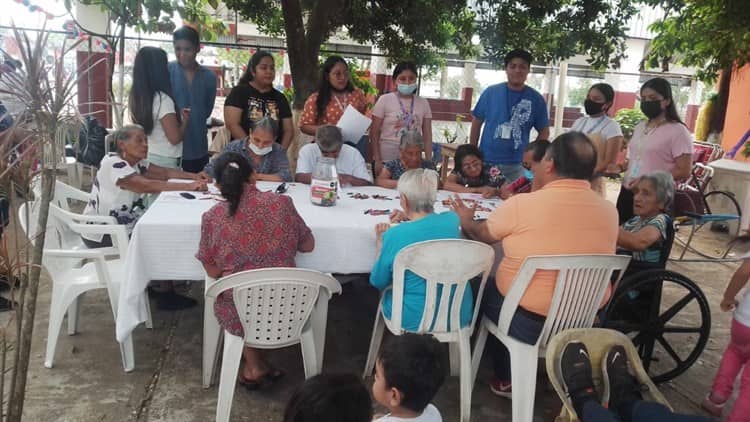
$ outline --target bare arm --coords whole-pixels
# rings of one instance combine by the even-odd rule
[[[538,132],[537,140],[549,140],[550,132],[549,126],[545,127],[545,128]]]
[[[596,169],[595,168],[595,173],[602,173],[606,172],[610,165],[614,164],[621,147],[624,137],[622,136],[617,136],[607,140],[603,162],[599,163]]]
[[[661,239],[661,235],[658,229],[652,226],[647,226],[635,232],[628,232],[621,228],[620,227],[617,243],[618,246],[627,250],[640,252],[645,250]]]
[[[317,129],[319,126],[318,125],[308,124],[301,124],[300,127],[301,132],[306,134],[308,135],[315,136]]]
[[[690,176],[692,168],[692,154],[684,154],[676,158],[674,167],[671,172],[674,180],[685,180]]]
[[[117,186],[122,189],[138,193],[158,193],[166,191],[195,191],[206,190],[206,182],[196,181],[188,183],[174,182],[170,182],[148,178],[138,174],[133,174],[129,176],[122,178],[117,181]]]
[[[241,108],[230,106],[224,106],[224,117],[225,125],[229,130],[231,134],[232,139],[241,139],[245,138],[249,135],[243,128],[241,123],[243,110]]]
[[[184,136],[184,132],[187,126],[189,118],[187,113],[180,124],[177,120],[176,114],[170,113],[160,119],[160,123],[167,138],[168,142],[172,145],[177,145],[182,142]]]
[[[489,186],[469,187],[462,185],[457,182],[457,175],[453,174],[449,174],[443,186],[443,189],[454,192],[463,193],[473,193],[485,195],[485,197],[495,196],[499,196],[500,190]]]
[[[281,143],[282,147],[285,151],[288,150],[294,136],[294,127],[293,122],[291,118],[284,118],[281,123],[282,129],[282,136]]]
[[[303,252],[305,253],[310,252],[314,249],[315,243],[314,237],[311,233],[307,238],[302,241],[298,246],[298,251]]]
[[[312,173],[297,173],[295,176],[295,182],[305,184],[311,184],[311,179]]]
[[[724,311],[728,311],[734,308],[737,302],[736,297],[739,292],[747,283],[750,278],[750,260],[746,259],[743,262],[733,275],[730,282],[725,290],[721,304],[721,309]]]
[[[380,147],[379,142],[380,144],[381,128],[382,130],[383,119],[373,116],[372,118],[372,122],[369,133],[370,138],[371,156],[373,160],[377,163],[382,162]]]
[[[425,159],[428,161],[432,161],[432,155],[433,151],[432,144],[432,119],[425,118],[427,119],[423,119],[422,128],[422,132],[425,151]]]
[[[382,187],[390,189],[397,189],[397,180],[391,180],[391,172],[387,168],[383,168],[379,174],[376,179],[376,185]]]
[[[174,169],[160,166],[153,164],[149,164],[148,168],[143,176],[150,179],[162,180],[179,179],[201,180],[205,178],[199,173],[195,174],[186,172],[179,169]]]
[[[256,180],[261,181],[283,182],[285,180],[278,174],[267,174],[255,173],[254,175]]]
[[[217,279],[221,278],[223,274],[220,268],[214,264],[211,264],[203,263],[203,266],[205,271],[208,276],[212,278]]]
[[[478,145],[479,138],[482,126],[484,121],[476,117],[473,117],[470,132],[469,143],[474,146]]]

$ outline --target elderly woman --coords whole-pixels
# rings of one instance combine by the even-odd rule
[[[217,203],[203,215],[199,248],[196,258],[202,263],[207,274],[216,279],[246,270],[273,267],[295,267],[296,252],[311,252],[314,247],[314,239],[311,231],[296,211],[291,198],[270,192],[260,192],[255,185],[254,173],[246,158],[236,152],[226,152],[215,160],[216,184],[226,201]],[[257,389],[265,383],[277,380],[284,374],[268,362],[259,350],[245,347],[243,351],[244,365],[238,378],[240,383],[249,389]],[[244,337],[243,329],[230,291],[220,293],[215,304],[214,311],[221,327],[233,335]]]
[[[661,264],[669,257],[662,257],[663,242],[667,241],[668,225],[672,223],[667,213],[674,196],[674,182],[671,174],[667,172],[653,172],[641,177],[634,187],[634,212],[635,216],[623,224],[620,230],[617,244],[619,248],[631,251],[634,264]]]
[[[84,210],[84,215],[114,216],[119,224],[125,225],[129,236],[137,221],[145,211],[144,195],[167,191],[205,191],[207,180],[204,174],[187,173],[182,170],[158,166],[147,161],[148,147],[144,129],[138,125],[127,125],[114,132],[114,139],[117,144],[118,152],[103,158],[93,183],[89,201]],[[194,306],[197,302],[193,299],[176,294],[171,284],[163,284],[157,298],[157,307],[166,310],[176,310]],[[82,240],[90,248],[95,248],[112,246],[112,239],[107,235],[97,235],[85,234]],[[169,179],[192,179],[190,183],[168,182]]]
[[[403,132],[403,134],[400,139],[400,155],[398,159],[386,162],[376,179],[376,185],[386,188],[393,189],[397,188],[397,181],[406,171],[420,168],[436,170],[433,162],[422,159],[422,154],[424,150],[424,143],[421,133],[414,131]]]
[[[400,250],[417,242],[440,239],[460,239],[459,217],[453,212],[436,214],[433,207],[436,200],[439,176],[434,170],[424,169],[416,169],[405,172],[397,182],[402,211],[394,212],[390,221],[402,223],[392,227],[387,223],[378,224],[375,228],[379,255],[370,276],[370,284],[382,291],[391,286],[393,279],[393,263]],[[426,292],[425,280],[413,273],[408,272],[403,280],[405,284],[403,302],[403,328],[407,330],[417,330],[422,317]],[[461,307],[461,323],[463,327],[470,323],[473,310],[473,298],[471,289],[466,289]],[[392,304],[392,292],[387,290],[382,303],[384,315],[390,319]]]
[[[286,152],[279,143],[274,142],[278,135],[279,127],[277,121],[270,117],[266,116],[255,122],[254,128],[246,138],[235,140],[229,143],[222,152],[237,152],[247,159],[256,174],[255,179],[263,181],[290,182],[292,179],[289,167],[289,162]],[[214,162],[212,161],[206,166],[204,171],[214,178]]]
[[[455,167],[447,179],[444,188],[450,191],[464,193],[472,193],[481,194],[487,198],[501,195],[500,187],[507,181],[497,166],[490,165],[483,163],[483,155],[477,146],[469,144],[459,146],[456,150],[454,159]]]

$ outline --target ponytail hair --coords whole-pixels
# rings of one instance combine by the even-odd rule
[[[218,186],[222,195],[229,202],[229,215],[234,216],[238,208],[246,184],[253,172],[252,168],[248,160],[240,154],[235,152],[223,152],[216,160],[214,166],[214,170]]]

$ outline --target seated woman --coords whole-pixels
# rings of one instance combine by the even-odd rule
[[[415,131],[407,131],[400,137],[400,154],[399,158],[391,161],[385,162],[383,168],[376,178],[376,185],[386,188],[393,189],[397,188],[397,181],[406,171],[420,168],[435,170],[435,166],[431,161],[423,160],[422,155],[424,151],[424,142],[421,134]]]
[[[274,142],[278,135],[279,129],[277,121],[270,117],[266,116],[255,122],[254,127],[247,138],[234,140],[226,146],[223,152],[233,152],[241,154],[250,164],[254,171],[256,180],[264,181],[287,182],[292,181],[287,154],[280,143]],[[214,177],[214,160],[207,165],[204,170],[209,175]]]
[[[207,190],[205,174],[188,173],[178,169],[168,168],[149,163],[146,159],[148,151],[145,129],[138,125],[126,125],[116,131],[113,136],[119,151],[103,158],[93,183],[89,201],[84,210],[84,215],[114,216],[118,223],[126,226],[126,232],[130,235],[137,221],[145,213],[144,195],[167,191],[203,191]],[[170,283],[163,283],[157,298],[158,309],[175,310],[191,307],[197,304],[194,299],[178,295]],[[109,235],[95,235],[87,234],[81,238],[88,248],[112,247],[112,240]],[[193,179],[191,183],[168,182],[169,179]]]
[[[659,171],[642,176],[635,186],[634,191],[634,212],[635,216],[623,224],[619,231],[617,247],[632,253],[631,269],[644,268],[662,268],[668,257],[662,255],[664,248],[664,242],[668,240],[668,225],[672,223],[667,211],[671,205],[674,195],[674,182],[671,173]]]
[[[255,185],[255,175],[247,159],[236,152],[225,152],[214,161],[216,184],[226,201],[215,205],[203,215],[199,248],[196,258],[202,263],[209,277],[218,278],[246,270],[273,267],[295,267],[296,252],[311,252],[315,242],[311,231],[296,210],[290,197],[268,192],[260,192]],[[250,389],[257,389],[263,384],[280,378],[284,373],[273,367],[258,349],[245,347],[243,351],[244,365],[239,376],[239,383]],[[233,335],[245,337],[230,289],[217,296],[214,311],[221,327]]]
[[[380,223],[375,227],[379,255],[370,276],[370,284],[382,291],[393,283],[393,264],[396,256],[400,250],[417,242],[440,239],[456,239],[461,238],[458,215],[452,211],[435,215],[433,208],[437,194],[439,176],[434,170],[417,169],[405,172],[397,182],[402,211],[394,212],[391,218],[391,222],[402,222],[393,228],[387,223]],[[402,320],[403,328],[407,330],[417,330],[422,317],[426,292],[425,280],[410,272],[405,275]],[[473,298],[471,289],[466,289],[461,308],[461,326],[471,323],[473,308]],[[388,290],[383,300],[383,312],[386,317],[390,319],[392,303],[392,292]]]
[[[455,167],[445,182],[444,189],[455,192],[483,194],[482,196],[487,198],[497,196],[501,196],[501,186],[505,184],[506,180],[498,166],[488,165],[483,162],[483,155],[477,146],[469,144],[465,144],[457,147],[454,158]]]

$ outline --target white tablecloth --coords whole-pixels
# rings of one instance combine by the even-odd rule
[[[128,338],[135,327],[147,319],[146,296],[144,292],[150,280],[204,280],[205,274],[202,265],[195,257],[200,239],[201,215],[217,202],[208,195],[193,193],[197,199],[188,199],[181,197],[179,192],[166,192],[161,194],[136,224],[131,238],[125,263],[125,277],[120,289],[116,331],[117,339],[121,342]],[[296,260],[297,266],[329,273],[349,274],[370,272],[376,259],[376,251],[374,227],[378,222],[388,222],[388,215],[374,216],[363,213],[368,209],[400,209],[397,191],[375,187],[354,187],[341,189],[336,206],[330,207],[321,207],[312,204],[309,199],[309,185],[289,184],[288,195],[292,198],[299,213],[313,232],[315,239],[315,249],[310,253],[298,253]],[[258,182],[258,188],[264,191],[273,190],[280,184],[269,182]],[[440,212],[447,210],[441,203],[450,193],[440,192],[435,211]],[[370,199],[355,199],[349,196],[349,192],[369,195]],[[502,201],[483,201],[484,206],[493,208]],[[372,199],[375,194],[387,196],[392,200]],[[481,217],[487,213],[478,213]]]

